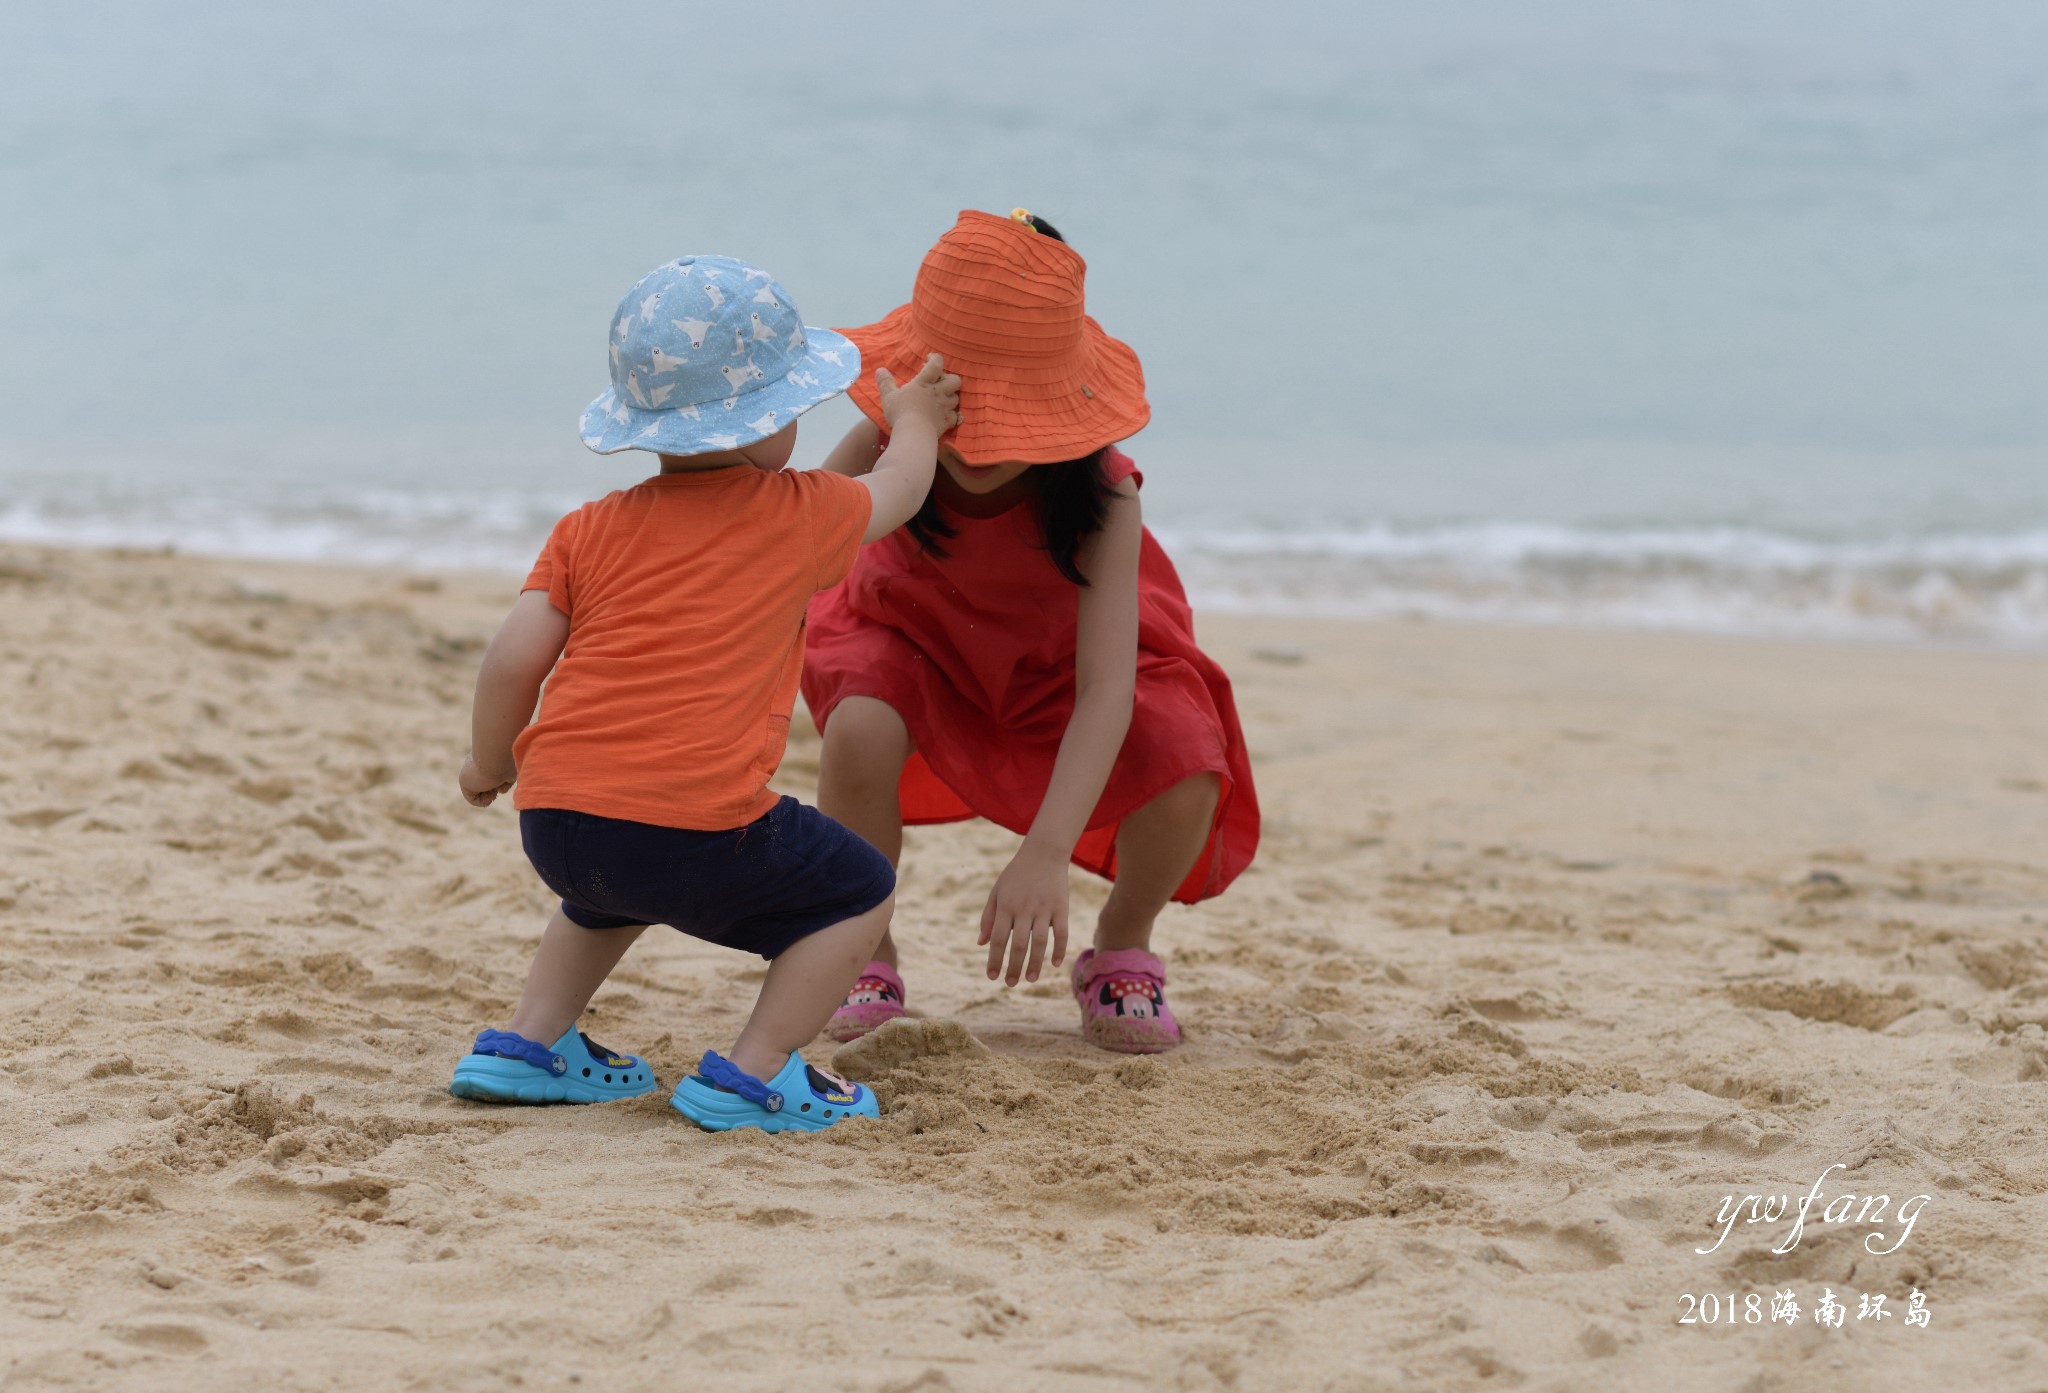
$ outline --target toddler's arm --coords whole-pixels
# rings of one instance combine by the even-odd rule
[[[890,534],[916,514],[932,486],[938,437],[957,423],[959,377],[944,373],[942,358],[933,353],[913,380],[899,387],[887,369],[877,368],[876,377],[883,411],[890,428],[890,444],[858,480],[871,491],[871,519],[863,540],[871,542]]]
[[[553,606],[545,590],[525,590],[486,651],[478,676],[472,715],[472,747],[458,778],[465,798],[474,806],[485,807],[511,788],[518,775],[512,754],[514,740],[533,717],[543,683],[563,650],[569,630],[569,618]]]

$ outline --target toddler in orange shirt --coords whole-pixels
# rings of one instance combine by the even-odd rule
[[[803,325],[786,291],[767,272],[730,258],[696,255],[655,268],[620,301],[608,342],[612,386],[583,413],[583,441],[599,454],[638,449],[660,455],[660,474],[572,512],[558,523],[481,665],[461,790],[479,808],[515,787],[525,853],[561,905],[546,927],[519,1003],[505,1029],[486,1029],[455,1070],[451,1092],[488,1101],[589,1103],[638,1096],[658,1086],[644,1059],[601,1048],[575,1026],[596,989],[647,925],[658,923],[771,961],[753,1013],[726,1057],[709,1050],[670,1101],[704,1128],[815,1129],[878,1110],[869,1090],[806,1064],[800,1054],[850,989],[889,921],[895,878],[888,860],[832,818],[765,787],[781,760],[802,663],[807,602],[848,574],[859,548],[914,516],[932,482],[938,437],[956,421],[958,384],[934,354],[911,382],[882,386],[892,443],[871,472],[855,480],[823,471],[786,471],[801,413],[843,391],[859,372],[858,350],[836,333]]]

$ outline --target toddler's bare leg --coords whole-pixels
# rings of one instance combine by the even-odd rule
[[[577,925],[558,908],[546,927],[527,978],[522,996],[507,1029],[544,1045],[551,1045],[579,1018],[594,994],[646,926],[593,930]]]
[[[1100,951],[1134,948],[1148,949],[1154,921],[1194,864],[1207,839],[1220,795],[1220,780],[1214,773],[1203,773],[1184,780],[1122,820],[1117,837],[1117,879],[1098,918],[1093,945]]]
[[[772,961],[753,1012],[728,1057],[736,1066],[758,1078],[768,1080],[783,1068],[789,1055],[815,1039],[873,955],[893,909],[893,895],[869,911],[798,940]]]
[[[901,858],[903,827],[898,791],[901,772],[914,747],[906,725],[894,708],[873,697],[847,697],[835,707],[824,732],[817,809],[840,822],[879,850],[895,867]],[[898,953],[885,923],[883,933],[871,956],[895,966]]]

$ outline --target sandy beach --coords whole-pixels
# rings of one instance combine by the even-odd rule
[[[505,808],[470,810],[455,791],[474,667],[513,582],[0,546],[0,1387],[8,1389],[1675,1389],[2043,1389],[2048,1369],[2048,656],[1457,626],[1211,619],[1203,637],[1235,678],[1268,814],[1260,858],[1229,894],[1161,922],[1187,1045],[1158,1059],[1089,1051],[1061,982],[1004,993],[984,981],[972,937],[982,898],[1013,839],[986,824],[912,830],[898,922],[916,1022],[841,1051],[839,1065],[876,1085],[885,1116],[804,1140],[700,1133],[666,1106],[667,1085],[736,1029],[762,964],[651,931],[596,1000],[586,1030],[652,1060],[666,1086],[635,1104],[501,1109],[451,1098],[448,1073],[479,1027],[503,1022],[549,905]],[[1825,1174],[1825,1195],[1924,1197],[1911,1225],[1814,1214],[1786,1253],[1787,1224],[1717,1225],[1727,1197],[1806,1194]],[[1796,1325],[1724,1316],[1787,1289],[1803,1308]],[[779,784],[809,794],[820,745],[795,738]],[[1812,1320],[1824,1290],[1849,1307],[1840,1330]]]

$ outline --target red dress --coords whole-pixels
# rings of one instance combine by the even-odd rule
[[[1074,702],[1078,588],[1055,569],[1031,506],[1023,503],[991,518],[945,512],[957,535],[941,541],[946,558],[925,552],[905,528],[864,547],[848,579],[811,601],[802,691],[821,730],[842,698],[865,695],[885,702],[902,715],[916,748],[899,781],[904,822],[924,825],[981,816],[1021,834],[1037,815]],[[1123,818],[1194,773],[1213,772],[1221,778],[1221,796],[1207,845],[1173,899],[1191,903],[1220,893],[1252,860],[1261,825],[1249,760],[1227,676],[1195,643],[1190,605],[1170,560],[1146,529],[1139,564],[1139,628],[1135,699],[1130,729],[1072,860],[1090,872],[1115,879],[1115,831]],[[1138,476],[1132,459],[1111,449],[1103,466],[1110,483]]]

